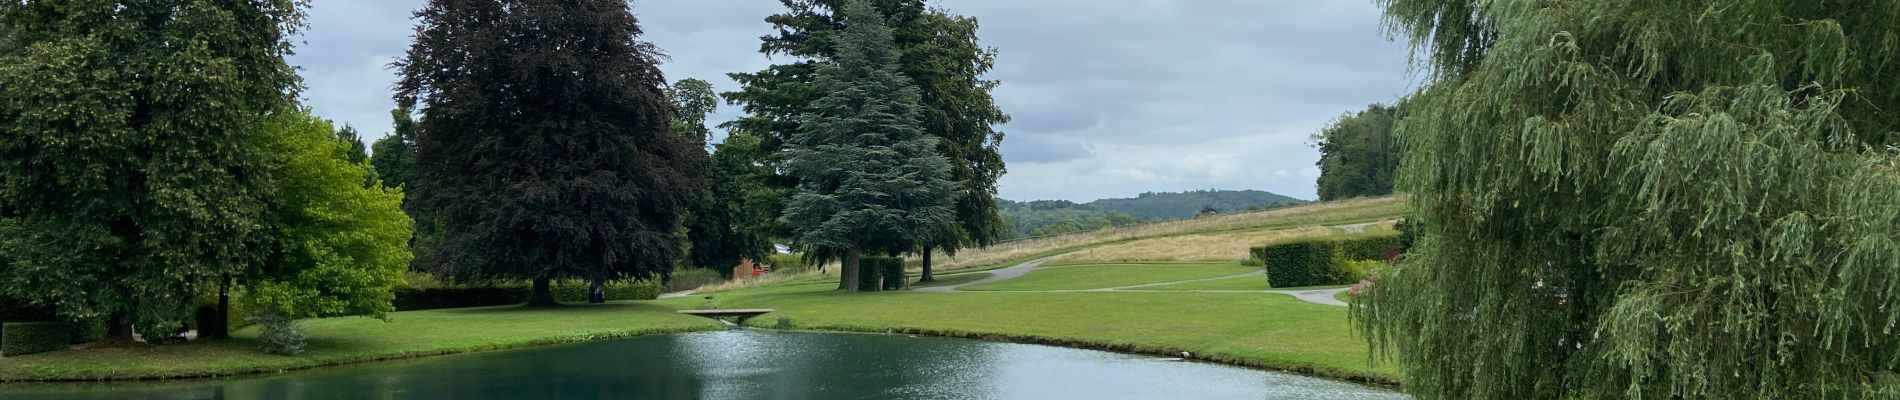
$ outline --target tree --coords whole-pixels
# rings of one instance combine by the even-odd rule
[[[717,110],[718,100],[713,87],[708,81],[692,78],[685,78],[666,88],[666,97],[673,108],[672,128],[675,133],[695,138],[702,143],[708,141],[711,132],[705,125],[707,115]]]
[[[245,281],[255,319],[265,322],[266,330],[295,330],[292,320],[303,318],[363,315],[382,317],[392,311],[393,287],[400,282],[412,256],[409,250],[410,220],[401,210],[402,193],[385,189],[381,184],[364,187],[361,183],[372,175],[367,164],[350,160],[352,141],[331,136],[331,124],[302,111],[274,116],[268,130],[271,134],[263,148],[280,157],[270,170],[275,180],[280,200],[272,216],[283,253]],[[293,355],[302,343],[298,339],[267,350]]]
[[[1900,280],[1900,159],[1892,149],[1900,129],[1900,53],[1893,52],[1900,2],[1684,1],[1662,2],[1584,1],[1514,3],[1437,0],[1382,0],[1392,30],[1409,38],[1429,69],[1429,83],[1409,100],[1396,132],[1405,144],[1399,183],[1423,236],[1352,311],[1379,354],[1395,354],[1410,393],[1420,398],[1892,398],[1900,395],[1900,335],[1893,335]]]
[[[387,187],[408,188],[413,184],[414,176],[416,134],[413,120],[408,109],[399,108],[391,111],[393,126],[392,133],[372,143],[373,153],[370,157],[369,161],[377,178]]]
[[[858,261],[862,253],[895,254],[916,249],[927,231],[954,218],[951,199],[955,182],[949,180],[950,161],[935,152],[937,141],[918,127],[919,91],[897,70],[897,53],[883,17],[866,1],[850,1],[842,10],[847,27],[839,38],[835,63],[821,65],[811,87],[823,95],[802,119],[799,131],[791,138],[785,168],[800,183],[785,208],[783,222],[792,227],[797,242],[842,260],[841,290],[858,291]]]
[[[361,134],[354,128],[346,124],[343,127],[335,132],[336,139],[347,145],[342,156],[347,161],[353,163],[364,163],[368,161],[369,155],[367,152],[367,148],[362,140]]]
[[[747,178],[757,173],[752,166],[753,156],[745,153],[750,147],[742,140],[729,140],[728,144],[718,145],[704,169],[706,182],[712,183],[697,193],[686,219],[689,247],[688,258],[694,266],[712,269],[729,278],[733,268],[744,259],[762,260],[771,249],[772,243],[761,235],[753,221],[758,217],[747,212],[747,194],[760,190],[756,182]],[[716,111],[718,100],[711,84],[701,80],[688,78],[680,80],[667,89],[667,96],[674,108],[673,130],[702,144],[711,133],[705,125],[706,115]]]
[[[1398,115],[1396,107],[1374,104],[1355,114],[1344,114],[1311,137],[1315,145],[1321,152],[1321,158],[1316,163],[1321,173],[1316,182],[1318,195],[1321,201],[1327,201],[1359,197],[1391,195],[1399,157],[1399,145],[1392,135],[1392,127]]]
[[[420,106],[413,201],[431,239],[417,263],[458,282],[531,278],[534,287],[530,305],[552,305],[551,279],[569,278],[597,282],[664,276],[681,253],[675,230],[695,188],[703,151],[670,130],[670,107],[662,91],[666,81],[658,68],[659,50],[637,39],[642,32],[626,1],[596,0],[557,3],[512,1],[434,0],[416,15],[421,21],[410,52],[395,64],[402,72],[396,97],[403,106]]]
[[[959,183],[954,199],[955,219],[930,231],[918,252],[922,258],[921,282],[934,281],[932,254],[938,250],[953,256],[960,247],[987,247],[997,242],[1009,228],[1001,219],[996,201],[997,181],[1006,170],[999,149],[1004,134],[993,129],[995,125],[1009,122],[1009,117],[994,103],[991,92],[999,82],[982,78],[994,65],[996,49],[981,46],[976,35],[978,24],[975,18],[953,15],[941,10],[931,10],[917,19],[917,35],[923,40],[907,43],[902,71],[920,87],[922,109],[920,119],[925,132],[939,138],[937,151],[952,162],[951,179]]]
[[[196,299],[225,277],[264,262],[273,247],[267,216],[273,202],[266,158],[260,148],[263,116],[289,108],[298,82],[284,58],[292,48],[286,40],[301,27],[302,2],[287,0],[239,2],[167,1],[124,2],[79,0],[51,2],[0,2],[0,106],[0,219],[8,231],[0,240],[0,250],[13,261],[0,268],[0,289],[74,320],[106,320],[108,344],[131,344],[135,327],[151,341],[162,341],[190,316]]]

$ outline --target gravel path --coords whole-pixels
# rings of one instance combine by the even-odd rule
[[[912,289],[917,292],[938,293],[954,292],[960,287],[982,284],[1016,278],[1028,273],[1050,259],[1045,258],[1031,261],[1005,268],[981,272],[987,272],[992,275],[986,278],[955,285],[929,287]]]

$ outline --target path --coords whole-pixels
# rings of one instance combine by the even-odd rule
[[[992,275],[986,278],[955,285],[938,286],[912,289],[917,292],[944,293],[953,292],[960,287],[982,284],[1011,279],[1024,275],[1050,259],[1045,258],[1026,262],[1010,267],[988,271],[970,272],[971,273],[987,272]]]
[[[1365,223],[1334,226],[1334,228],[1341,229],[1342,233],[1349,234],[1364,233],[1367,228],[1378,223],[1377,222],[1369,222]]]

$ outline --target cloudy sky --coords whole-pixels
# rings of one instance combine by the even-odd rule
[[[1379,13],[1370,0],[936,0],[934,4],[980,20],[982,42],[999,50],[997,66],[989,77],[1002,81],[994,97],[1015,120],[1004,126],[1003,152],[1009,168],[998,195],[1012,200],[1063,199],[1077,201],[1132,196],[1142,192],[1205,189],[1259,189],[1311,200],[1317,155],[1307,136],[1340,114],[1376,102],[1390,102],[1412,89],[1404,44],[1390,42],[1379,28]],[[370,141],[389,132],[393,71],[386,66],[406,50],[413,32],[410,15],[422,0],[317,0],[292,63],[300,66],[306,82],[305,100],[320,116],[358,127]],[[634,0],[633,6],[647,33],[644,39],[664,49],[672,58],[663,68],[671,81],[689,77],[710,80],[720,92],[738,89],[724,74],[761,69],[774,61],[758,53],[759,37],[773,32],[761,19],[784,8],[775,0]],[[723,105],[712,124],[738,117],[738,107]]]

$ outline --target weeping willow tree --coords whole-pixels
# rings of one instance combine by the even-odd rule
[[[1430,82],[1410,100],[1411,113],[1397,128],[1406,149],[1399,186],[1428,232],[1403,265],[1386,272],[1352,314],[1382,359],[1399,362],[1407,390],[1420,398],[1890,398],[1900,396],[1900,185],[1900,57],[1900,1],[1380,0],[1390,31],[1411,41]]]

